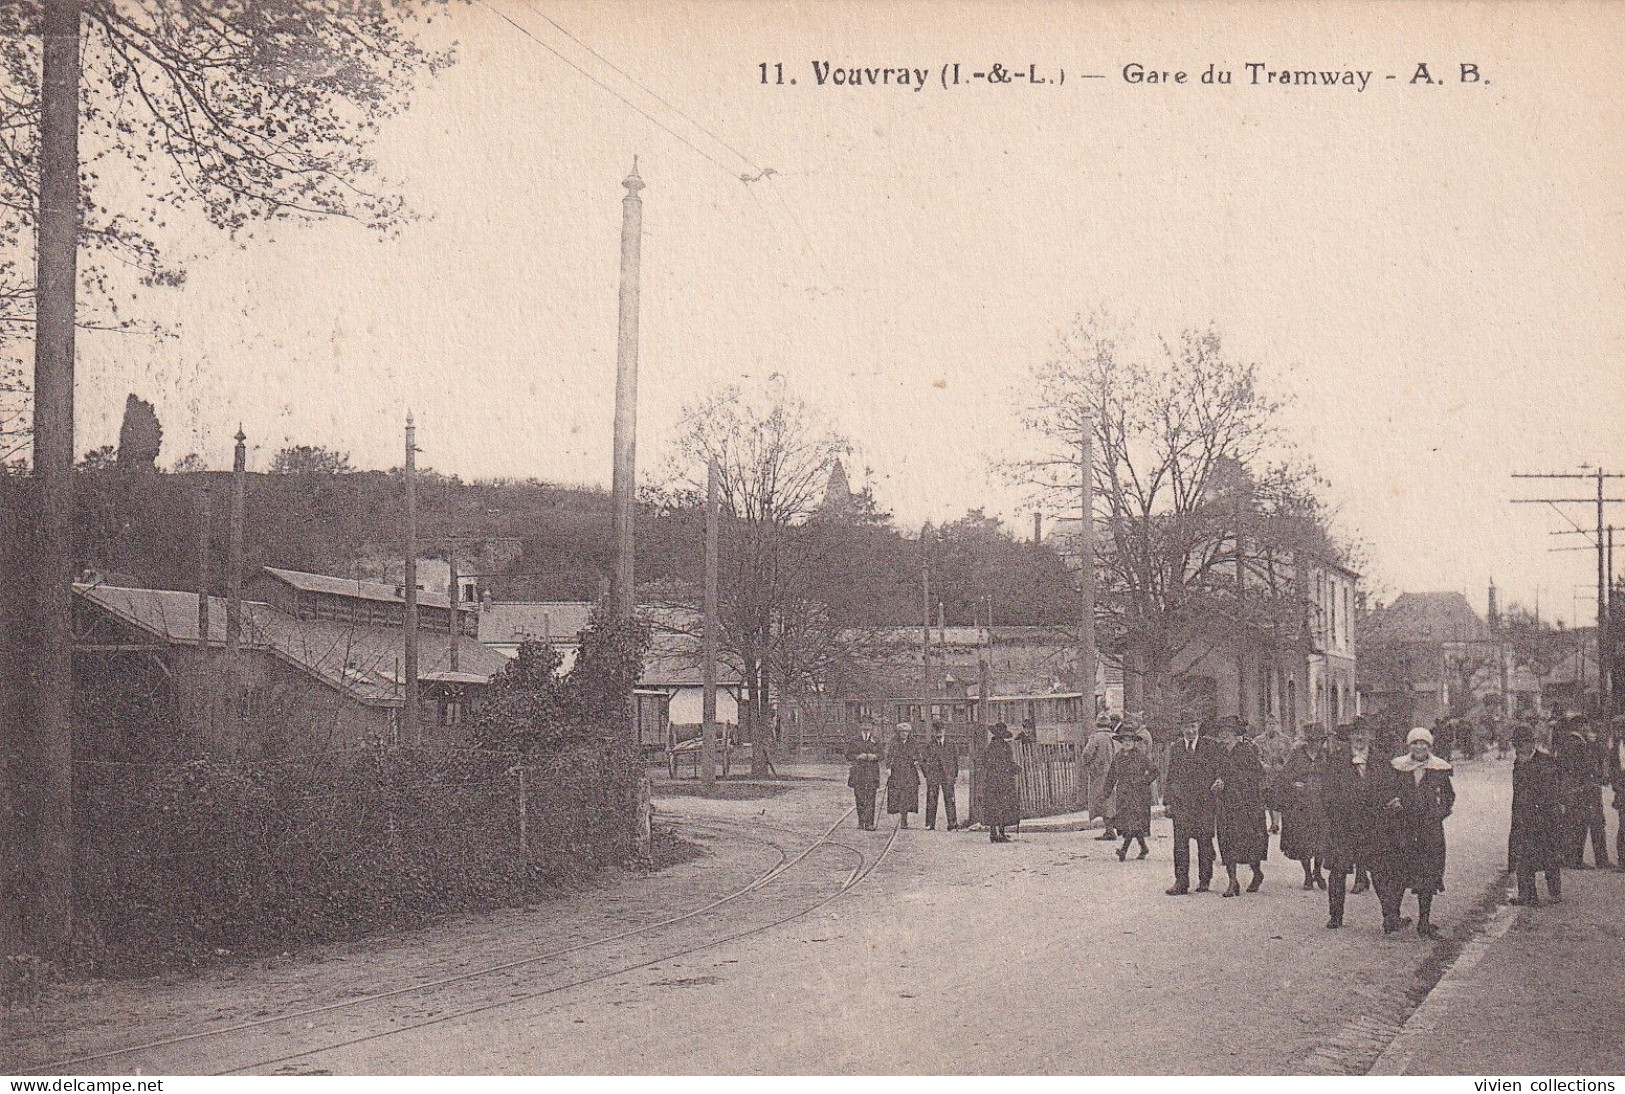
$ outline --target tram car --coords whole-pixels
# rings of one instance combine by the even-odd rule
[[[846,700],[845,721],[851,725],[869,723],[879,726],[886,738],[898,722],[909,722],[920,739],[929,734],[933,723],[943,723],[947,738],[964,750],[978,744],[981,700],[977,697],[905,697],[899,698]],[[988,724],[1003,722],[1015,732],[1025,731],[1035,743],[1052,743],[1085,739],[1093,722],[1093,697],[1075,691],[1029,695],[996,695],[989,698]]]

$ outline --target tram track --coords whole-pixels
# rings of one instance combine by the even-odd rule
[[[232,1074],[265,1069],[556,994],[651,967],[759,934],[813,913],[860,884],[882,863],[896,840],[895,829],[875,856],[832,837],[853,812],[850,808],[807,844],[795,849],[806,833],[760,821],[742,822],[726,818],[672,818],[678,829],[719,832],[771,848],[778,860],[744,884],[693,909],[646,924],[539,953],[526,954],[448,976],[216,1028],[189,1032],[39,1065],[41,1072],[70,1072],[89,1064],[156,1056],[151,1072]],[[814,857],[834,854],[856,862],[834,888],[826,871],[796,870]],[[629,949],[604,962],[604,967],[571,969],[570,964],[620,943]],[[234,1038],[261,1049],[246,1062],[233,1062],[220,1050]],[[313,1032],[318,1021],[327,1027],[319,1044],[289,1044]],[[720,935],[707,927],[719,915],[745,920],[732,928],[724,918]],[[366,1009],[393,1006],[397,1010],[363,1022]],[[400,1013],[399,1005],[421,999],[421,1013]],[[701,927],[697,939],[684,935]],[[763,902],[763,910],[745,907]]]

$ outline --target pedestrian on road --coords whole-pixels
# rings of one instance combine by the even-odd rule
[[[1252,868],[1252,877],[1246,891],[1255,892],[1261,887],[1264,877],[1260,864],[1267,858],[1268,836],[1263,798],[1263,766],[1256,747],[1242,733],[1244,727],[1238,717],[1226,716],[1218,722],[1219,742],[1224,751],[1211,790],[1216,796],[1216,827],[1218,850],[1227,872],[1228,886],[1223,896],[1232,897],[1241,895],[1237,867],[1244,864]]]
[[[1142,750],[1142,742],[1136,729],[1125,725],[1116,734],[1120,749],[1113,758],[1106,777],[1106,792],[1115,794],[1117,830],[1123,842],[1117,853],[1120,862],[1125,861],[1130,844],[1137,840],[1140,848],[1138,859],[1142,860],[1149,856],[1147,841],[1150,830],[1153,785],[1158,773]]]
[[[1182,726],[1182,739],[1172,745],[1169,753],[1164,797],[1173,828],[1174,886],[1166,891],[1171,897],[1190,893],[1190,841],[1197,842],[1198,892],[1210,892],[1215,852],[1216,807],[1213,785],[1218,776],[1223,749],[1210,735],[1202,734],[1203,724],[1192,717]]]
[[[1512,750],[1512,737],[1515,729],[1510,721],[1504,718],[1498,720],[1496,724],[1496,734],[1497,760],[1503,760],[1507,759]]]
[[[1326,872],[1329,916],[1327,929],[1343,927],[1346,900],[1345,889],[1350,872],[1356,875],[1353,891],[1358,895],[1370,887],[1363,868],[1370,855],[1375,819],[1376,802],[1371,764],[1371,734],[1361,719],[1352,724],[1339,727],[1333,744],[1329,749],[1323,785],[1324,838],[1323,861]]]
[[[1612,804],[1616,812],[1616,869],[1625,872],[1625,756],[1621,756],[1625,748],[1625,714],[1614,715],[1611,723],[1612,733],[1606,746],[1610,784],[1613,792]]]
[[[1556,760],[1549,751],[1539,746],[1531,728],[1520,725],[1514,737],[1516,756],[1514,765],[1511,828],[1509,839],[1509,870],[1516,873],[1518,894],[1510,903],[1538,907],[1541,903],[1536,887],[1536,872],[1544,873],[1551,904],[1562,900],[1561,873],[1566,835],[1561,796],[1562,773]]]
[[[880,781],[879,775],[882,746],[875,736],[873,726],[866,723],[861,726],[859,739],[848,746],[847,757],[850,766],[848,784],[854,791],[859,829],[869,831],[875,830],[875,814],[876,796]]]
[[[1595,723],[1582,719],[1574,719],[1565,735],[1563,749],[1557,753],[1564,774],[1565,790],[1565,811],[1568,822],[1569,840],[1567,852],[1568,865],[1575,869],[1591,869],[1584,861],[1585,845],[1589,836],[1595,867],[1611,868],[1606,839],[1606,824],[1602,794],[1610,779],[1609,764],[1606,751],[1600,742]]]
[[[1104,831],[1096,839],[1102,841],[1115,841],[1117,837],[1114,821],[1115,802],[1105,788],[1107,774],[1116,751],[1115,729],[1122,724],[1121,716],[1098,717],[1095,728],[1083,749],[1082,760],[1088,783],[1090,797],[1089,810],[1091,817],[1104,820]]]
[[[933,722],[932,736],[922,749],[920,767],[925,779],[925,828],[935,830],[939,797],[945,810],[948,831],[958,829],[955,792],[960,758],[955,746],[947,741],[945,727],[941,722]]]
[[[1020,823],[1018,776],[1018,769],[1010,743],[1011,735],[1006,724],[1001,722],[991,726],[989,743],[983,752],[979,765],[982,769],[983,790],[982,797],[983,822],[989,829],[991,843],[1010,842],[1005,827]]]
[[[1380,878],[1377,862],[1373,862],[1373,877],[1384,905],[1384,932],[1394,933],[1405,923],[1399,913],[1406,889],[1416,892],[1418,904],[1416,931],[1420,937],[1437,938],[1439,933],[1430,920],[1433,897],[1442,890],[1446,856],[1444,821],[1451,813],[1455,798],[1449,762],[1432,754],[1433,734],[1424,727],[1413,728],[1405,739],[1408,752],[1389,761],[1395,777],[1384,793],[1388,795],[1378,812],[1376,859],[1382,863]]]
[[[1291,752],[1293,742],[1287,734],[1282,733],[1277,722],[1272,718],[1266,725],[1265,733],[1253,739],[1264,766],[1264,796],[1268,821],[1268,832],[1279,833],[1282,813],[1281,773]]]
[[[1300,741],[1295,744],[1281,773],[1286,807],[1281,826],[1280,849],[1285,857],[1299,861],[1303,870],[1303,890],[1326,888],[1321,863],[1326,833],[1323,788],[1326,766],[1325,731],[1320,725],[1311,723],[1302,727]]]
[[[887,814],[900,816],[900,827],[907,829],[909,813],[919,812],[919,791],[921,779],[919,745],[912,738],[912,725],[906,721],[896,725],[896,732],[887,750],[886,757],[888,768],[887,793]]]

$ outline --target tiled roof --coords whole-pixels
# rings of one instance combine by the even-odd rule
[[[1401,641],[1422,642],[1476,641],[1490,638],[1489,629],[1460,592],[1402,593],[1389,605],[1372,613],[1363,626],[1370,633]]]
[[[404,631],[401,627],[354,624],[344,621],[294,618],[262,602],[244,601],[242,643],[245,648],[265,650],[289,664],[366,703],[396,703],[401,697],[400,666],[404,660]],[[76,585],[76,594],[130,624],[169,643],[197,645],[197,594],[176,591]],[[425,629],[419,631],[419,679],[446,679],[450,671],[450,634]],[[487,680],[509,662],[499,653],[467,636],[458,637],[459,673]],[[225,601],[211,596],[209,646],[225,645]]]

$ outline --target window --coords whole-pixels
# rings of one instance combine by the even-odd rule
[[[238,716],[243,719],[260,717],[268,711],[270,688],[265,686],[242,686],[238,688],[237,699]]]

